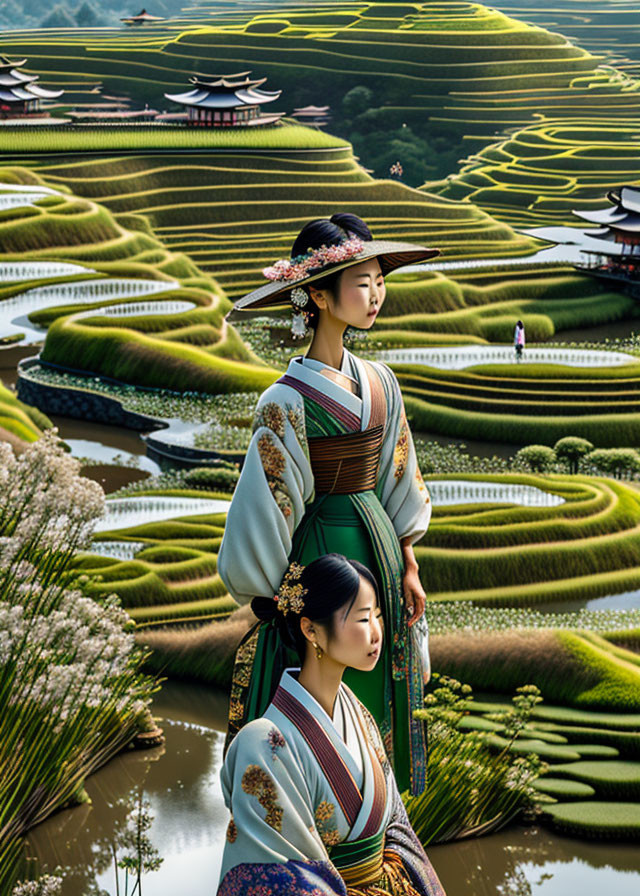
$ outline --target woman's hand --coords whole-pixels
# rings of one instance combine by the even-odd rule
[[[426,601],[426,595],[419,577],[419,568],[409,538],[401,540],[405,569],[403,577],[403,591],[405,603],[405,608],[408,618],[408,623],[411,627],[424,613]]]

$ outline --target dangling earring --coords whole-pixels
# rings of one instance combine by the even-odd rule
[[[291,292],[291,299],[294,310],[292,318],[291,330],[293,339],[301,339],[307,335],[310,317],[308,310],[303,310],[308,303],[309,297],[305,290],[299,287],[295,287]]]
[[[313,647],[315,648],[316,657],[319,661],[321,659],[323,655],[323,651],[320,645],[318,645],[315,641],[311,643],[313,643]]]

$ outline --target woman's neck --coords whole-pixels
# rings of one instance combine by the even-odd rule
[[[345,667],[336,663],[324,654],[320,661],[313,657],[307,656],[298,677],[299,684],[304,687],[326,712],[331,719],[333,719],[335,702],[342,679]]]
[[[343,343],[343,337],[346,327],[345,323],[335,318],[329,319],[327,315],[321,314],[309,348],[307,352],[306,357],[319,361],[338,370],[341,369],[344,348]]]

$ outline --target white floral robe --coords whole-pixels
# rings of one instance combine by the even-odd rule
[[[228,513],[217,568],[229,591],[242,605],[256,596],[273,597],[291,559],[306,564],[321,554],[333,550],[366,563],[378,580],[385,627],[385,646],[373,678],[348,669],[345,680],[374,714],[401,787],[420,794],[426,785],[426,737],[423,724],[414,720],[413,711],[422,707],[428,653],[425,637],[420,641],[417,628],[408,629],[403,594],[404,563],[399,539],[408,538],[413,544],[425,534],[432,510],[429,495],[418,469],[416,455],[396,377],[387,365],[362,361],[345,349],[340,372],[353,378],[359,387],[359,396],[323,374],[324,363],[301,357],[292,359],[284,376],[264,392],[257,405],[253,435]],[[263,714],[284,668],[295,661],[285,650],[271,627],[264,625],[239,647],[231,690],[229,739],[248,721]],[[380,444],[374,466],[374,480],[350,493],[327,494],[326,484],[316,493],[310,446],[320,436],[325,444],[337,435],[336,446],[362,433],[376,433]],[[336,501],[345,513],[332,528],[322,513],[330,506],[335,514]],[[357,525],[358,549],[343,538],[343,525]],[[362,469],[372,461],[362,454]],[[341,458],[336,447],[336,465]]]
[[[223,857],[218,896],[238,896],[257,891],[263,896],[337,896],[346,894],[345,881],[331,857],[349,844],[371,844],[372,854],[383,849],[397,857],[402,876],[410,886],[405,892],[429,896],[445,896],[438,879],[410,825],[378,731],[369,713],[344,684],[340,686],[332,719],[297,680],[297,669],[285,670],[276,693],[264,716],[247,724],[231,743],[221,774],[225,802],[231,813]]]
[[[289,562],[293,535],[315,493],[306,434],[304,400],[302,394],[290,385],[276,382],[261,395],[256,410],[253,435],[227,516],[225,531],[218,557],[218,571],[230,594],[241,604],[249,603],[254,596],[272,596],[278,589]],[[382,480],[381,501],[399,539],[409,537],[412,544],[421,539],[427,530],[431,514],[431,502],[418,468],[413,440],[406,419],[402,397],[395,375],[385,363],[375,362],[388,394],[386,424],[378,478]],[[354,378],[360,386],[360,398],[319,371],[328,365],[298,355],[290,361],[286,375],[323,393],[357,420],[359,429],[367,429],[371,410],[370,385],[362,361],[345,348],[340,372]]]

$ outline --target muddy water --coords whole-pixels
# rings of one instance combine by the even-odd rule
[[[30,855],[37,857],[42,867],[69,866],[62,896],[91,896],[98,885],[109,896],[117,896],[113,855],[124,830],[127,813],[133,809],[140,794],[150,802],[153,821],[148,835],[164,860],[159,870],[143,876],[144,896],[175,896],[177,891],[189,896],[215,896],[227,817],[220,790],[219,777],[226,712],[226,697],[202,686],[166,683],[154,702],[154,714],[161,717],[167,743],[151,751],[123,753],[85,782],[92,803],[59,813],[32,831],[28,842]],[[633,845],[588,842],[562,837],[538,827],[513,826],[495,835],[429,848],[429,854],[449,896],[570,896],[601,896],[605,891],[620,896],[636,896],[640,889],[640,851]]]

